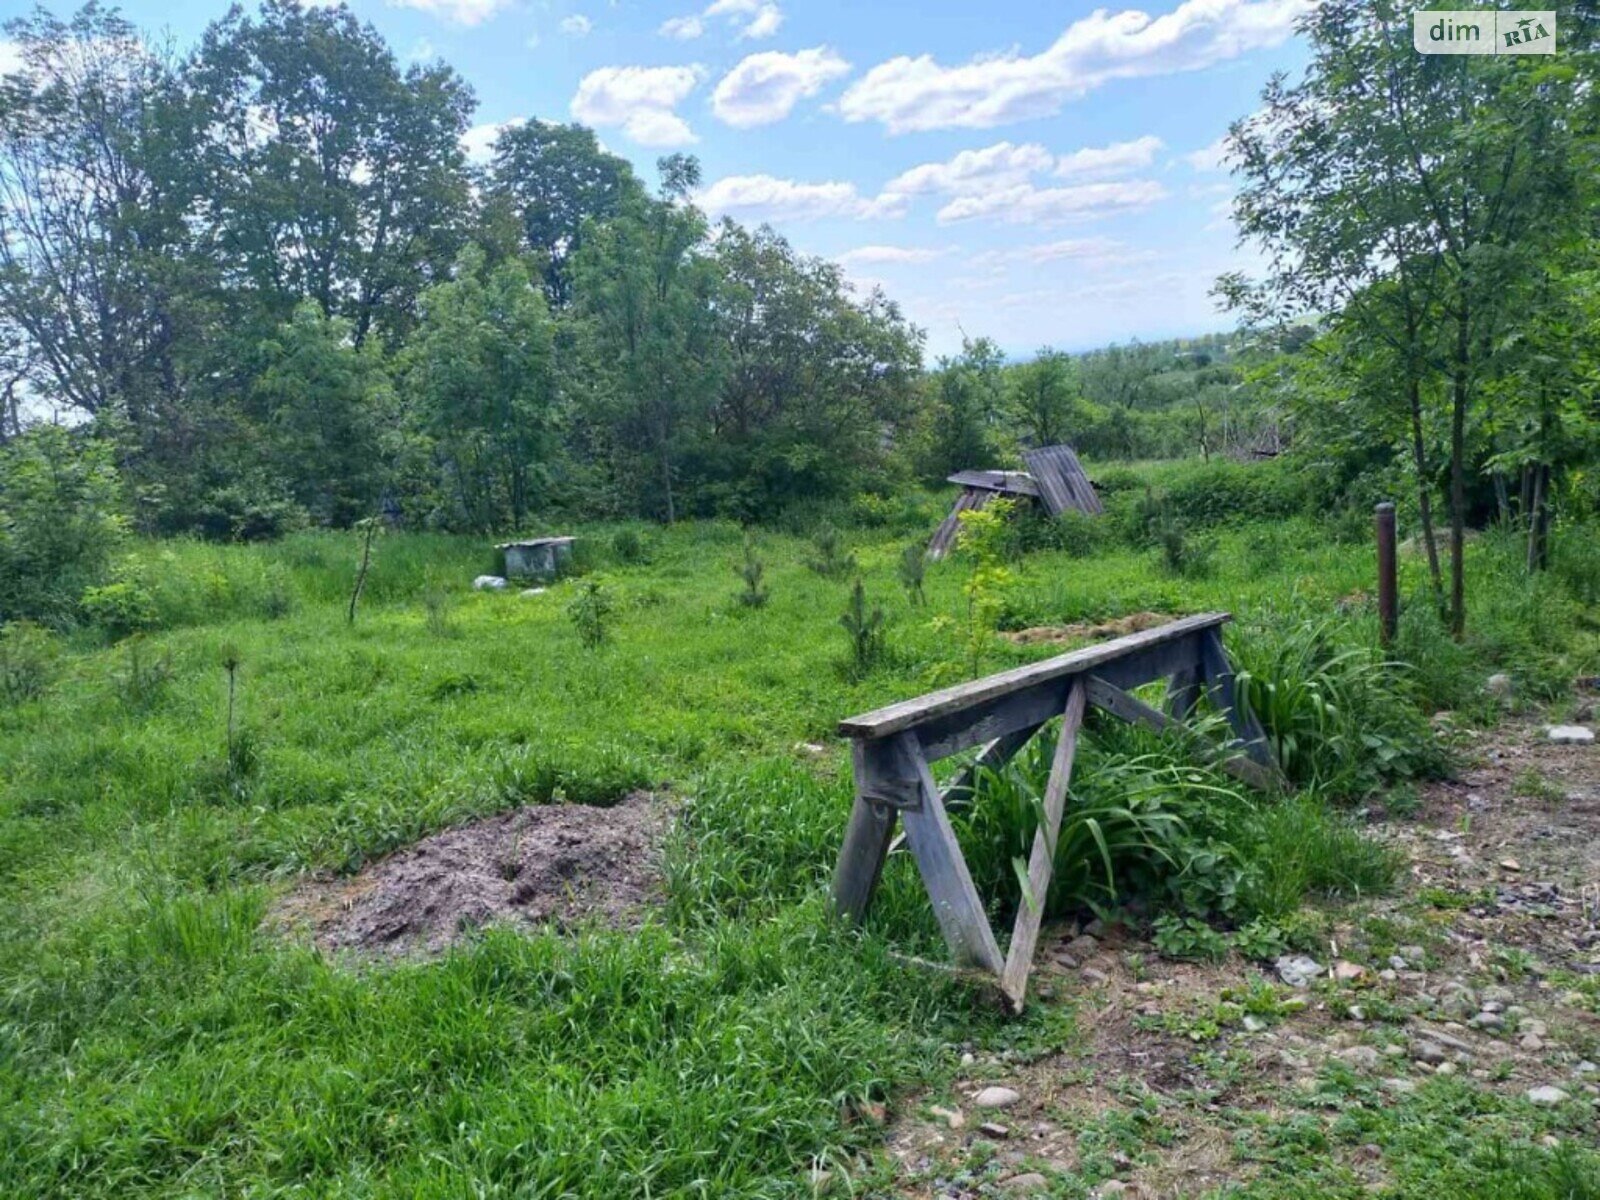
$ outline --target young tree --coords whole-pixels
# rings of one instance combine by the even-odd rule
[[[538,502],[556,450],[558,403],[552,323],[544,297],[526,263],[513,258],[488,269],[482,250],[470,245],[459,258],[453,280],[435,285],[423,296],[421,324],[403,359],[406,389],[416,421],[436,445],[436,456],[467,525],[484,530],[521,525]]]
[[[1448,452],[1452,563],[1447,610],[1451,627],[1459,636],[1465,625],[1464,548],[1472,451],[1468,440],[1483,386],[1498,370],[1494,359],[1505,337],[1526,320],[1509,302],[1554,230],[1573,219],[1575,114],[1592,88],[1580,71],[1549,72],[1537,59],[1515,56],[1426,56],[1413,51],[1410,12],[1384,0],[1327,0],[1304,18],[1313,56],[1302,83],[1273,80],[1259,113],[1233,126],[1231,147],[1245,180],[1234,213],[1244,236],[1260,243],[1269,258],[1266,276],[1254,290],[1239,278],[1223,280],[1224,295],[1259,319],[1328,310],[1390,348],[1409,414],[1419,487],[1425,475],[1422,403],[1429,379],[1442,377],[1448,386]]]
[[[686,199],[699,176],[693,160],[673,155],[660,161],[664,195],[658,199],[631,197],[612,221],[591,225],[573,262],[578,311],[596,364],[606,371],[587,398],[590,410],[608,430],[610,452],[618,462],[617,479],[635,491],[635,506],[672,523],[678,515],[675,475],[680,452],[706,429],[723,379],[726,346],[718,314],[720,279],[714,261],[705,253],[706,221]],[[639,446],[650,463],[648,474],[631,473],[624,464],[636,454]]]
[[[1009,374],[1011,404],[1016,413],[1020,434],[1033,446],[1050,446],[1068,441],[1073,435],[1080,413],[1082,394],[1075,365],[1070,356],[1046,347],[1038,352],[1033,361],[1014,368]]]
[[[320,523],[343,527],[372,514],[384,478],[379,439],[388,380],[374,348],[355,348],[349,322],[325,316],[315,302],[304,301],[260,352],[261,372],[250,394],[252,414],[269,435],[269,456],[278,476],[286,481],[296,501]]]

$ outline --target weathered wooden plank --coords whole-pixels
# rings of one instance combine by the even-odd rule
[[[992,491],[968,487],[957,499],[951,511],[936,531],[929,545],[927,556],[934,561],[942,559],[956,542],[960,527],[960,514],[965,511],[979,510],[986,506],[998,493]]]
[[[1026,472],[996,470],[961,470],[947,477],[947,481],[969,488],[977,488],[1006,494],[1037,497],[1040,491],[1037,484]]]
[[[1003,969],[1003,960],[928,766],[913,735],[905,732],[893,740],[898,770],[911,773],[920,781],[924,794],[921,809],[902,813],[907,839],[930,897],[936,917],[957,965],[983,967],[998,976]]]
[[[1000,987],[1016,1013],[1022,1009],[1054,865],[1054,852],[1070,781],[1078,734],[1083,720],[1086,695],[1082,679],[1073,681],[1068,695],[1049,779],[1043,800],[1043,821],[1034,839],[1028,869],[1028,892],[1017,912]]]
[[[864,919],[877,886],[890,845],[896,821],[896,808],[866,800],[863,793],[877,781],[877,773],[870,762],[870,749],[859,742],[851,745],[857,790],[843,845],[833,878],[831,896],[835,913],[846,920],[858,922]]]
[[[1101,514],[1104,508],[1073,449],[1065,444],[1023,451],[1023,457],[1030,474],[1038,486],[1046,508],[1053,516],[1072,508],[1090,514]]]
[[[1145,726],[1161,733],[1182,730],[1182,722],[1146,704],[1138,698],[1098,677],[1090,676],[1085,685],[1089,702],[1124,721]],[[1279,790],[1282,782],[1281,776],[1272,768],[1255,762],[1238,751],[1232,752],[1220,747],[1214,747],[1214,756],[1219,768],[1253,787],[1268,791]]]
[[[1197,615],[1016,668],[849,718],[839,724],[839,733],[856,738],[883,737],[940,717],[958,713],[1036,684],[1057,680],[1090,671],[1135,652],[1162,646],[1208,630],[1214,630],[1231,619],[1228,613],[1217,612]],[[1174,663],[1167,671],[1176,670],[1182,664]]]
[[[1206,683],[1216,705],[1226,716],[1245,753],[1253,760],[1264,765],[1272,765],[1273,759],[1264,732],[1258,720],[1239,696],[1235,673],[1226,653],[1219,629],[1211,629],[1201,639],[1201,651]]]

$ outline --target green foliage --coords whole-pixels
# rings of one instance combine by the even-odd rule
[[[1334,795],[1362,796],[1388,781],[1435,776],[1443,772],[1447,758],[1429,722],[1413,701],[1404,664],[1386,662],[1361,645],[1341,644],[1332,622],[1290,618],[1255,623],[1240,636],[1237,646],[1240,691],[1266,731],[1279,765],[1297,783],[1319,786]]]
[[[845,547],[844,541],[838,529],[831,525],[825,525],[818,530],[813,540],[814,555],[808,564],[811,569],[825,578],[834,579],[853,573],[857,568],[855,557]]]
[[[763,583],[765,564],[759,555],[758,548],[754,536],[747,532],[743,544],[743,560],[737,571],[745,587],[738,595],[739,604],[747,608],[758,608],[764,606],[770,597],[770,591]]]
[[[877,667],[884,658],[886,647],[886,620],[882,608],[875,604],[869,608],[863,582],[858,578],[852,589],[847,607],[838,621],[849,637],[848,671],[854,679],[864,677]]]
[[[609,590],[598,580],[591,579],[581,582],[574,597],[567,606],[567,614],[584,647],[595,650],[607,643],[612,637],[612,625],[616,610],[615,603]]]
[[[637,565],[647,561],[648,554],[644,541],[637,530],[630,528],[620,529],[613,537],[611,545],[612,555],[616,562],[623,565]]]
[[[1156,919],[1152,925],[1152,942],[1159,953],[1168,958],[1178,960],[1217,962],[1226,957],[1229,949],[1229,940],[1200,919],[1165,916]]]
[[[898,576],[911,604],[918,607],[926,604],[924,582],[926,574],[927,550],[921,543],[916,542],[903,546],[898,563]]]
[[[79,606],[84,617],[89,622],[117,639],[151,628],[155,624],[156,612],[154,599],[139,584],[128,581],[118,581],[87,589],[84,593]]]
[[[61,656],[58,641],[45,629],[29,621],[17,621],[0,628],[0,704],[17,705],[42,697],[53,682]]]
[[[126,656],[124,669],[113,676],[118,694],[124,706],[135,713],[150,709],[164,697],[174,674],[174,665],[170,651],[152,652],[142,636],[134,636],[126,640]]]
[[[62,625],[70,620],[87,588],[100,586],[109,576],[114,557],[125,541],[126,523],[121,516],[120,484],[109,443],[52,426],[43,426],[0,446],[0,623],[21,618]]]

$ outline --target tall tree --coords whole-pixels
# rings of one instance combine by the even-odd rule
[[[559,418],[552,322],[545,301],[526,263],[512,258],[489,269],[482,249],[471,245],[460,255],[453,280],[436,285],[424,294],[422,322],[403,358],[407,391],[416,420],[435,444],[437,460],[466,523],[477,530],[521,525],[541,498],[539,486],[549,478]]]
[[[397,343],[413,323],[417,298],[428,284],[444,277],[465,236],[469,189],[460,140],[475,102],[469,88],[450,68],[438,63],[399,70],[392,51],[370,25],[361,25],[346,8],[301,7],[295,0],[266,0],[256,18],[237,9],[207,30],[190,76],[209,109],[209,139],[201,149],[209,201],[201,210],[210,248],[227,270],[230,300],[274,328],[304,299],[314,301],[325,315],[347,318],[357,346],[375,332]]]
[[[570,260],[581,244],[585,221],[605,221],[617,215],[627,200],[643,193],[628,161],[602,150],[593,131],[580,125],[565,125],[535,120],[502,129],[496,140],[489,180],[491,198],[505,200],[518,221],[524,248],[544,260],[543,280],[552,307],[563,308],[572,301]]]
[[[1551,71],[1541,60],[1515,56],[1432,56],[1416,54],[1411,43],[1411,12],[1384,0],[1327,0],[1304,18],[1313,58],[1301,83],[1273,80],[1258,114],[1235,125],[1230,143],[1246,182],[1235,207],[1241,231],[1267,249],[1268,273],[1254,293],[1238,278],[1222,285],[1234,302],[1279,314],[1332,310],[1390,344],[1400,369],[1401,393],[1410,409],[1419,481],[1424,477],[1421,401],[1428,376],[1442,376],[1448,385],[1448,448],[1452,562],[1447,612],[1457,635],[1465,629],[1465,532],[1468,516],[1469,436],[1483,385],[1494,376],[1496,350],[1522,319],[1508,302],[1554,229],[1574,218],[1574,114],[1592,85],[1581,69]]]
[[[640,446],[651,465],[648,474],[638,478],[622,466],[639,508],[672,523],[678,516],[676,480],[680,452],[709,426],[712,409],[720,392],[726,356],[718,309],[720,277],[706,250],[707,222],[686,198],[698,181],[698,165],[680,155],[660,160],[664,194],[659,199],[632,197],[612,221],[591,225],[573,264],[579,313],[605,375],[597,379],[589,400],[609,425],[611,454],[621,465],[636,457]]]

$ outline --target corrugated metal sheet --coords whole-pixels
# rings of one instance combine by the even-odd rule
[[[980,488],[1009,494],[1036,497],[1040,494],[1033,479],[1026,472],[997,470],[962,470],[948,477],[949,482],[972,488]]]
[[[1041,498],[1052,516],[1071,509],[1091,514],[1101,514],[1104,510],[1073,449],[1065,444],[1024,451],[1023,456],[1030,475],[1038,487]]]
[[[963,491],[945,520],[941,523],[928,547],[927,557],[933,560],[942,559],[954,544],[960,528],[959,516],[962,512],[982,509],[1000,493],[986,488],[969,487]]]

